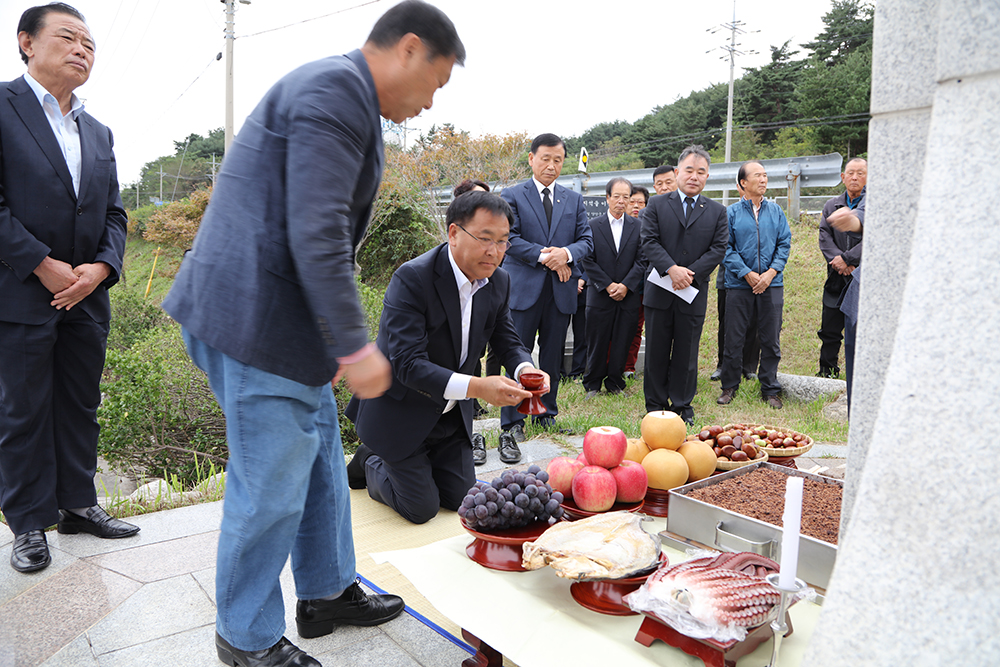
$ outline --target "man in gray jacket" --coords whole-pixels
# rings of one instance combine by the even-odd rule
[[[228,152],[193,248],[187,255],[163,307],[181,324],[191,357],[208,375],[213,390],[226,416],[229,451],[226,497],[219,544],[216,581],[218,656],[228,665],[316,665],[320,664],[283,638],[285,611],[278,577],[290,553],[296,588],[298,633],[306,638],[327,634],[338,624],[374,625],[395,617],[405,606],[397,595],[367,596],[356,583],[348,485],[331,382],[344,375],[356,396],[367,399],[384,393],[392,381],[389,363],[369,340],[353,280],[354,248],[362,237],[380,181],[384,159],[379,115],[398,123],[431,106],[434,92],[448,82],[454,63],[462,64],[466,53],[451,21],[437,9],[418,0],[407,0],[390,9],[376,24],[362,49],[303,65],[275,84],[246,121]]]

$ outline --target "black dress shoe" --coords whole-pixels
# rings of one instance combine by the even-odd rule
[[[299,635],[304,638],[314,638],[331,633],[336,625],[374,626],[393,619],[400,615],[405,609],[405,602],[397,595],[367,595],[356,581],[339,597],[333,600],[299,600],[297,604],[296,621]]]
[[[272,647],[257,651],[243,651],[232,646],[216,632],[216,643],[218,658],[224,663],[232,667],[322,667],[320,663],[283,637]]]
[[[41,528],[17,535],[15,538],[10,559],[11,566],[17,571],[25,573],[40,570],[46,567],[52,562],[44,532]]]
[[[524,431],[522,423],[517,423],[502,432],[507,433],[512,436],[516,443],[524,442],[525,438]]]
[[[352,459],[347,465],[348,487],[356,490],[365,489],[367,484],[364,463],[374,453],[365,445],[361,443],[358,447]]]
[[[488,410],[481,405],[478,400],[474,400],[474,418],[478,419],[479,418],[487,414],[488,414]]]
[[[722,370],[721,367],[717,367],[710,376],[710,381],[720,381],[721,379]]]
[[[521,453],[516,441],[512,434],[508,432],[501,432],[499,440],[499,457],[502,462],[508,464],[515,464],[519,462],[521,458]]]
[[[485,464],[487,456],[484,436],[480,433],[474,433],[471,439],[473,459],[473,463],[477,466]]]
[[[139,527],[114,518],[107,514],[103,508],[98,505],[88,509],[86,519],[66,510],[60,510],[61,517],[56,530],[61,534],[74,534],[85,532],[106,539],[116,539],[132,536],[141,531]]]

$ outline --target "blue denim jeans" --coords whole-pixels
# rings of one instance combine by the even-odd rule
[[[290,553],[297,598],[312,599],[334,595],[347,588],[356,577],[349,493],[336,405],[330,385],[311,387],[246,365],[201,342],[184,329],[184,338],[194,363],[208,374],[210,385],[226,417],[229,452],[224,509],[218,550],[216,581],[217,631],[232,645],[248,652],[271,647],[285,632],[285,608],[278,578]]]

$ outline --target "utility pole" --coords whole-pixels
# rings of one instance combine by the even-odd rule
[[[747,34],[743,27],[746,23],[736,20],[736,0],[733,0],[733,18],[731,23],[722,24],[715,28],[711,28],[706,31],[713,34],[721,30],[730,30],[730,44],[718,48],[727,52],[727,56],[723,56],[722,60],[728,58],[730,66],[725,152],[725,162],[729,163],[731,158],[733,119],[735,56],[757,54],[756,50],[744,52],[737,50],[736,34]],[[723,204],[729,206],[729,189],[724,189],[723,194]]]
[[[226,7],[226,26],[224,32],[226,43],[226,98],[225,121],[225,149],[228,150],[232,142],[234,134],[233,111],[233,48],[235,37],[235,0],[220,0]],[[251,0],[238,0],[241,4],[251,5]]]

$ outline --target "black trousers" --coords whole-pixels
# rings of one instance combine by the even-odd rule
[[[756,321],[753,321],[747,331],[746,340],[743,348],[742,365],[742,371],[745,376],[758,371],[761,353]],[[723,365],[725,345],[726,297],[727,290],[723,289],[717,289],[717,304],[719,325],[718,334],[718,362],[717,367],[721,369]]]
[[[820,370],[839,370],[839,357],[845,322],[844,315],[837,306],[829,307],[824,302],[822,311],[821,326],[817,334],[821,341],[821,345],[819,362]]]
[[[571,316],[574,344],[570,371],[561,375],[568,376],[582,376],[587,370],[588,351],[587,315],[586,298],[587,290],[585,289],[578,294],[578,302],[577,311]]]
[[[761,347],[761,356],[759,377],[762,396],[778,395],[782,389],[776,378],[780,355],[780,336],[783,308],[783,287],[767,287],[763,294],[755,295],[751,289],[741,290],[735,289],[727,290],[727,313],[726,346],[720,383],[723,389],[738,388],[741,376],[742,351],[751,321],[756,321]]]
[[[90,507],[97,503],[94,477],[96,472],[99,429],[96,415],[100,400],[100,381],[104,364],[109,323],[96,323],[81,307],[59,311],[46,324],[34,325],[0,322],[0,506],[14,535],[45,528],[59,522],[59,509]]]
[[[692,402],[697,390],[697,369],[699,344],[705,316],[680,312],[678,308],[659,309],[646,305],[645,312],[646,343],[644,370],[644,392],[647,411],[671,410],[684,417],[693,416]]]
[[[617,392],[625,389],[626,384],[623,376],[630,346],[634,337],[638,321],[639,313],[638,307],[626,309],[619,306],[611,309],[588,307],[586,319],[587,325],[587,372],[582,383],[587,391],[600,391],[602,384],[610,392]]]
[[[440,508],[457,510],[467,492],[476,481],[470,441],[458,405],[443,415],[425,441],[409,456],[397,461],[388,462],[377,455],[370,456],[365,463],[366,482],[370,497],[391,507],[407,520],[418,524],[425,523],[435,516]]]

